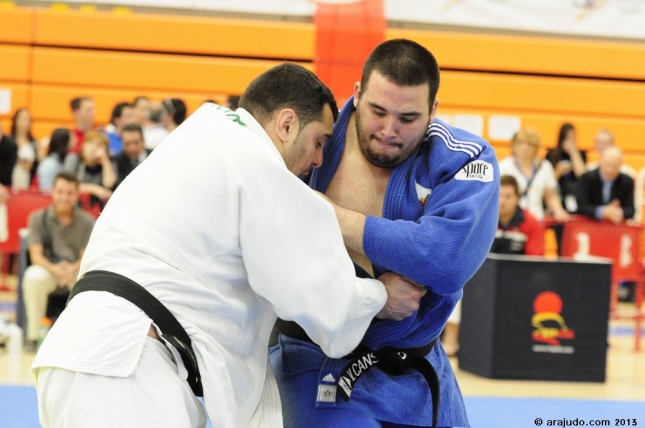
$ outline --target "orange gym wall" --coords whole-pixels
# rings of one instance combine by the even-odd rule
[[[32,111],[35,122],[34,132],[39,139],[48,135],[54,126],[70,125],[69,99],[82,94],[95,97],[99,124],[106,122],[115,103],[142,95],[157,99],[174,96],[185,99],[191,112],[209,97],[223,103],[227,94],[240,94],[248,83],[261,72],[283,60],[296,61],[314,70],[316,35],[314,24],[288,22],[180,16],[20,7],[3,4],[0,9],[0,86],[12,90],[11,111],[27,105]],[[468,33],[426,31],[388,28],[385,35],[386,39],[402,37],[413,39],[427,47],[435,54],[442,69],[442,81],[439,93],[441,114],[474,114],[483,116],[485,125],[491,115],[519,116],[523,124],[537,128],[546,147],[553,146],[560,123],[571,121],[578,129],[580,146],[591,149],[594,133],[601,127],[613,129],[619,146],[626,150],[626,162],[640,170],[645,164],[645,43],[589,41],[543,37],[488,35]],[[500,158],[509,153],[508,141],[493,141]],[[9,117],[5,114],[2,127],[8,131]]]

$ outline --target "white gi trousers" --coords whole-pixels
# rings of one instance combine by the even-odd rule
[[[202,428],[206,426],[206,416],[203,406],[196,398],[187,382],[178,376],[178,368],[173,356],[163,343],[147,336],[134,373],[127,377],[108,377],[70,371],[58,368],[44,367],[35,370],[37,391],[39,398],[39,408],[40,422],[43,428],[80,428],[84,427],[107,428],[155,427]]]

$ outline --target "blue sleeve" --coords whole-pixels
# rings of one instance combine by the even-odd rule
[[[603,219],[602,218],[602,211],[604,208],[604,206],[600,205],[595,208],[595,218],[599,220]]]
[[[493,166],[493,175],[489,182],[464,179],[459,169],[452,168],[453,174],[444,173],[428,197],[423,214],[417,221],[391,220],[367,216],[363,241],[366,254],[373,263],[413,279],[425,285],[437,294],[444,295],[455,293],[473,276],[485,259],[493,243],[499,215],[499,168],[494,150],[489,146],[478,156],[477,161],[484,161]]]
[[[46,158],[39,166],[37,170],[38,180],[38,185],[40,190],[45,192],[49,192],[52,190],[55,178],[61,170],[61,166],[57,162],[51,158]]]

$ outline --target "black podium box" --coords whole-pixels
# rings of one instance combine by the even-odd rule
[[[505,379],[573,381],[604,382],[605,378],[611,271],[611,261],[607,259],[579,262],[568,259],[553,260],[531,257],[490,254],[480,269],[464,287],[460,333],[459,368],[488,378]]]

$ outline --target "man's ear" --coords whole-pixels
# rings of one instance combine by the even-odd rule
[[[276,116],[275,125],[276,133],[279,139],[284,143],[288,142],[294,138],[291,136],[297,134],[299,126],[298,118],[294,110],[289,108],[286,108],[279,111]]]
[[[436,115],[439,104],[439,99],[437,98],[436,97],[430,110],[429,124],[431,124],[433,121]]]
[[[353,102],[355,109],[358,105],[358,102],[360,97],[361,91],[361,82],[356,82],[354,88],[354,98]]]

